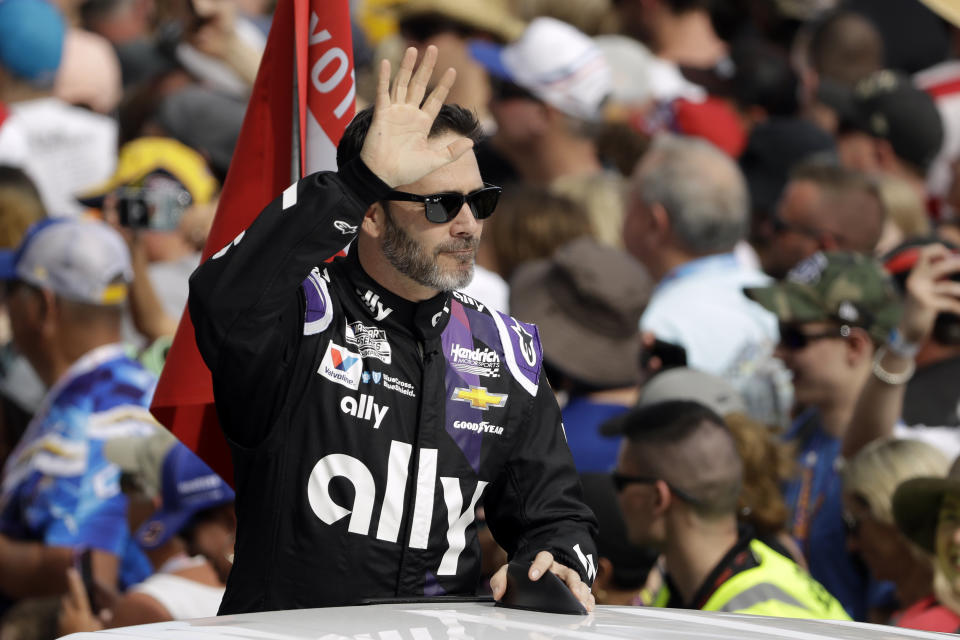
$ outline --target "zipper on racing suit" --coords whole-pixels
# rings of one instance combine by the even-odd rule
[[[399,596],[405,568],[412,524],[412,505],[416,492],[416,483],[418,483],[420,450],[420,434],[423,411],[428,365],[432,359],[433,353],[425,353],[423,340],[417,340],[416,343],[419,360],[421,366],[420,387],[420,393],[418,399],[416,420],[414,430],[413,454],[408,474],[407,486],[405,490],[404,508],[403,513],[408,515],[402,538],[401,554],[395,588],[395,595]]]

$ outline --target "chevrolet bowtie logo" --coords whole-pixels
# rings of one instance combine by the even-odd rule
[[[488,393],[485,387],[470,386],[469,389],[459,387],[455,388],[452,399],[456,401],[469,402],[471,407],[485,411],[489,406],[498,407],[503,407],[508,397],[508,394],[502,394]]]

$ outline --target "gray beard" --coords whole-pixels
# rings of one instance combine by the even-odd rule
[[[422,245],[394,223],[388,209],[384,206],[385,218],[385,227],[381,249],[387,261],[398,271],[420,285],[439,291],[452,291],[464,288],[472,281],[474,270],[474,258],[479,239],[474,236],[449,240],[437,246],[430,257]],[[440,253],[451,251],[462,251],[472,249],[475,254],[464,258],[457,258],[459,265],[468,265],[469,269],[444,272],[438,263]]]

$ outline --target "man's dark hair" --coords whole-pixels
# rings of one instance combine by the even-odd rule
[[[702,518],[711,519],[735,516],[742,485],[743,465],[734,439],[721,416],[706,406],[690,400],[671,400],[633,410],[625,420],[623,431],[629,443],[628,451],[638,466],[647,470],[648,475],[665,481],[673,488],[678,489],[695,498],[696,502],[687,501],[690,509]]]
[[[624,434],[631,442],[655,444],[680,441],[688,437],[700,428],[701,423],[708,422],[725,428],[724,419],[708,407],[698,402],[687,400],[670,400],[636,409],[624,425]]]
[[[883,201],[876,181],[868,175],[832,162],[826,162],[814,159],[802,162],[791,170],[790,181],[810,181],[820,188],[822,195],[820,213],[830,216],[841,231],[844,249],[870,255],[879,242],[886,216]]]
[[[469,110],[458,105],[443,104],[431,128],[428,137],[432,138],[450,132],[469,138],[476,144],[482,139],[483,135],[481,127],[475,115]],[[359,157],[362,147],[373,118],[373,104],[358,112],[346,129],[337,148],[337,163],[338,169],[344,167],[351,161]]]

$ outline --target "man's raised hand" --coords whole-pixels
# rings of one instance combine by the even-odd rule
[[[377,91],[372,120],[360,156],[367,167],[383,181],[392,187],[411,183],[457,159],[472,148],[472,141],[462,137],[442,145],[428,138],[431,127],[455,79],[455,69],[449,68],[424,102],[424,96],[437,59],[437,48],[431,45],[427,48],[420,65],[416,69],[417,50],[411,47],[406,50],[391,90],[390,81],[390,64],[386,59],[381,62]]]

